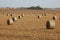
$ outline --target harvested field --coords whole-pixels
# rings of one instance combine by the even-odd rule
[[[5,9],[1,10],[3,9],[0,9],[0,40],[60,40],[60,22],[59,17],[60,19],[60,10],[25,10],[27,9],[23,10],[19,10],[9,9],[10,10]],[[18,19],[15,23],[14,21],[13,25],[8,25],[7,23],[7,19],[12,18],[12,16],[6,16],[8,15],[6,14],[14,14],[15,13],[15,15],[13,15],[13,17],[17,17],[22,14],[24,14],[24,16],[20,19]],[[51,17],[56,16],[58,17],[56,18],[58,19],[54,20],[56,24],[54,29],[47,29],[46,26],[46,21],[49,20],[53,20],[53,18]],[[39,20],[37,16],[40,15],[42,16]],[[45,14],[43,13],[47,14],[49,14],[45,16],[41,14]],[[55,14],[56,14],[57,15],[55,15]]]

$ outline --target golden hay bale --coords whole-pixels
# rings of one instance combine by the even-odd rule
[[[13,24],[13,20],[12,19],[8,19],[7,22],[8,25],[12,25]]]
[[[56,20],[58,18],[55,16],[53,16],[53,20]]]
[[[24,17],[24,14],[20,15],[23,17]]]
[[[7,14],[7,16],[10,16],[10,14]]]
[[[22,16],[18,16],[18,19],[22,18]]]
[[[43,16],[38,16],[38,18],[41,18]]]
[[[55,21],[51,20],[50,20],[46,22],[46,25],[47,29],[54,29],[55,27]]]
[[[11,13],[10,16],[13,16]]]
[[[17,18],[15,17],[12,18],[13,21],[17,21]]]
[[[44,14],[44,16],[47,16],[49,14]]]

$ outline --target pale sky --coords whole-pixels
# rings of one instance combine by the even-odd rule
[[[56,8],[60,7],[60,0],[0,0],[0,7],[15,7],[13,8],[18,7],[25,7],[36,6],[40,6],[44,8]]]

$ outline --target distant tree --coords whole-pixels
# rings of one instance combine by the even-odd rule
[[[33,6],[30,7],[26,9],[35,9],[39,10],[44,9],[42,7],[38,6],[35,7]]]
[[[28,9],[34,9],[34,6],[30,6],[32,7],[28,7]]]

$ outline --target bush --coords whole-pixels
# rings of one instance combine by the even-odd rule
[[[39,10],[43,9],[43,8],[39,6],[34,6],[36,7],[32,6],[27,8],[28,9],[35,9]]]

